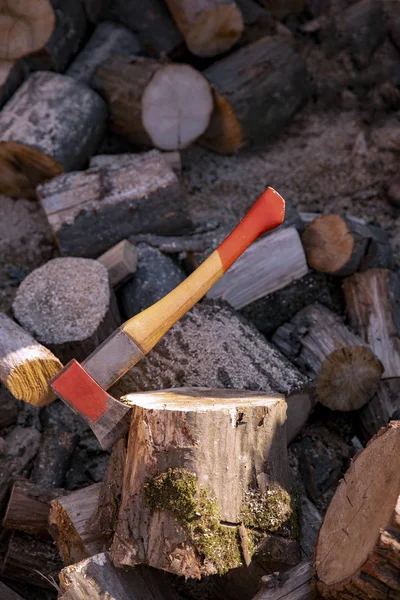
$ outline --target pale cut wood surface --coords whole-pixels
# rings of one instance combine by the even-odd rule
[[[0,380],[16,398],[37,406],[44,406],[56,399],[49,387],[48,383],[58,372],[62,367],[61,363],[52,352],[38,342],[20,326],[4,314],[0,312]]]
[[[49,519],[49,528],[65,565],[70,565],[100,552],[104,550],[104,540],[99,532],[93,533],[87,526],[89,520],[92,516],[99,498],[101,483],[97,483],[53,500],[51,504]]]
[[[400,293],[400,282],[397,275],[385,269],[371,269],[364,272],[355,274],[345,279],[343,283],[343,289],[345,296],[347,313],[350,325],[370,346],[374,353],[380,360],[384,366],[383,379],[400,377],[400,313],[399,309]]]
[[[278,230],[252,244],[206,295],[210,298],[225,300],[236,309],[240,309],[258,299],[282,288],[305,275],[308,271],[305,255],[299,234],[294,227]]]
[[[19,2],[17,11],[13,10],[12,5],[6,0],[1,0],[0,5],[0,25],[2,34],[0,40],[0,58],[8,60],[14,60],[39,50],[46,44],[54,29],[56,20],[54,11],[50,0],[36,0],[34,3],[29,0],[23,0]]]
[[[393,457],[398,457],[400,452],[400,422],[393,421],[389,426],[381,430],[355,458],[335,493],[324,519],[318,537],[314,559],[316,588],[326,599],[353,598],[364,600],[378,597],[397,598],[400,592],[399,566],[400,562],[399,545],[398,541],[400,533],[400,474],[397,461]]]
[[[311,585],[312,575],[312,565],[311,561],[304,561],[297,566],[284,573],[276,575],[267,575],[261,578],[262,586],[260,590],[252,600],[317,600],[314,596]]]
[[[184,38],[189,49],[193,54],[204,57],[210,57],[227,51],[239,40],[244,28],[243,19],[240,11],[234,0],[165,0]]]
[[[135,246],[127,240],[122,240],[103,254],[96,259],[106,267],[108,272],[110,285],[113,287],[117,286],[135,273],[137,265],[137,251]]]

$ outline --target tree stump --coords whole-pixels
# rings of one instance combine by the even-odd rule
[[[193,54],[203,57],[210,57],[228,51],[240,38],[244,27],[242,15],[234,0],[166,0],[169,9],[178,27],[185,39],[188,48]]]
[[[23,400],[38,407],[51,403],[55,398],[48,385],[49,381],[58,373],[62,366],[58,358],[48,349],[40,344],[20,326],[4,314],[0,312],[0,380],[18,400]]]
[[[314,376],[319,401],[332,410],[350,411],[360,408],[372,397],[378,388],[383,369],[382,365],[365,342],[344,325],[341,319],[324,306],[316,303],[298,312],[290,322],[278,328],[272,339],[273,343],[295,364],[306,373]]]
[[[397,459],[400,452],[400,422],[392,422],[389,426],[381,430],[355,458],[333,497],[320,529],[314,556],[314,585],[324,598],[331,599],[341,598],[363,600],[374,598],[397,598],[400,594],[400,552],[399,548],[400,526],[400,473]]]
[[[81,168],[94,152],[104,134],[107,116],[106,106],[102,100],[94,91],[66,76],[48,72],[36,72],[31,74],[0,112],[0,191],[10,196],[17,197],[36,198],[36,188],[38,184],[65,171]]]
[[[176,64],[167,64],[146,58],[128,58],[121,56],[114,56],[107,61],[97,70],[93,80],[93,85],[107,100],[111,115],[111,127],[113,131],[125,136],[134,143],[142,146],[155,147],[165,150],[175,150],[187,147],[204,133],[209,123],[213,106],[209,84],[203,75],[188,65]]]
[[[133,408],[119,517],[111,551],[112,562],[121,566],[131,566],[142,563],[187,577],[224,573],[250,559],[255,549],[268,533],[281,530],[289,524],[293,509],[291,502],[284,421],[286,409],[283,397],[232,390],[209,390],[202,388],[184,388],[167,391],[128,395],[122,399]]]
[[[81,361],[86,357],[119,326],[121,322],[114,295],[109,286],[107,269],[98,261],[78,258],[55,258],[35,270],[26,277],[19,287],[13,303],[13,310],[18,321],[54,352],[64,363],[74,358]]]

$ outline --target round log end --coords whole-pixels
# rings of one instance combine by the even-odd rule
[[[232,4],[217,6],[212,9],[202,13],[185,33],[185,40],[190,51],[197,56],[206,57],[211,57],[227,51],[238,41],[242,34],[244,27],[243,19],[240,11],[234,2]]]
[[[175,150],[185,148],[205,132],[209,124],[213,108],[212,96],[209,84],[203,75],[188,65],[169,64],[158,69],[145,89],[142,99],[142,121],[145,130],[155,146],[164,150]]]
[[[214,108],[208,128],[198,141],[203,146],[219,154],[226,155],[231,155],[236,153],[242,148],[244,144],[242,127],[231,104],[213,88],[213,94]]]
[[[9,374],[6,384],[8,388],[15,398],[22,400],[37,407],[45,406],[54,401],[55,396],[49,387],[49,382],[62,368],[61,362],[49,352],[44,352],[28,361],[16,365]]]
[[[327,273],[334,274],[340,271],[349,261],[352,255],[354,246],[354,239],[344,219],[338,215],[323,215],[315,219],[306,227],[302,235],[302,241],[307,259],[308,265],[315,270]]]
[[[39,50],[45,45],[53,32],[56,20],[54,11],[52,6],[50,0],[21,0],[17,3],[11,3],[6,0],[0,0],[0,57],[9,60],[14,60],[22,57]]]
[[[335,493],[323,521],[316,544],[314,558],[314,585],[322,596],[328,599],[367,600],[371,598],[397,598],[400,591],[400,586],[398,574],[399,552],[398,537],[400,533],[400,473],[397,459],[400,453],[400,423],[392,422],[389,426],[381,430],[355,458]]]
[[[64,172],[63,167],[53,158],[36,149],[21,143],[13,141],[0,142],[0,193],[13,197],[20,198],[36,199],[36,187],[40,184]]]
[[[330,354],[323,362],[317,379],[317,390],[319,402],[333,410],[348,411],[359,409],[369,401],[376,392],[383,372],[383,365],[367,346],[344,346]]]

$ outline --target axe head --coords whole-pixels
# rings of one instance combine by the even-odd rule
[[[129,427],[131,408],[114,398],[103,389],[76,360],[72,359],[53,379],[50,384],[54,392],[77,413],[81,415],[92,429],[103,449],[108,450],[125,434]]]

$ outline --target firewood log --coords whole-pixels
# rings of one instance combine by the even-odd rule
[[[66,473],[70,463],[71,458],[79,439],[78,435],[65,431],[59,431],[56,429],[46,429],[42,437],[42,441],[36,458],[31,476],[31,480],[34,484],[49,488],[58,488],[63,486]]]
[[[107,268],[110,285],[114,288],[121,284],[133,274],[135,273],[137,265],[138,255],[136,247],[127,240],[123,240],[99,256],[97,260]]]
[[[308,271],[306,259],[301,241],[298,232],[294,227],[279,230],[253,243],[229,270],[211,289],[207,294],[209,298],[225,300],[236,309],[242,308],[254,301],[286,286],[295,280],[304,276]]]
[[[278,574],[266,575],[261,579],[262,585],[260,590],[252,600],[318,600],[316,595],[313,593],[311,584],[312,574],[312,566],[311,561],[304,561],[292,569],[286,572]]]
[[[200,139],[200,143],[214,151],[222,153],[234,153],[246,142],[263,143],[282,129],[297,110],[303,106],[309,97],[310,87],[306,70],[302,59],[284,39],[266,36],[218,61],[204,71],[204,74],[219,94],[215,98],[214,114],[210,123],[210,127]],[[238,122],[243,134],[238,136]]]
[[[301,536],[300,543],[303,560],[312,557],[314,550],[315,544],[322,521],[322,517],[320,513],[314,505],[308,498],[304,493],[301,497]]]
[[[4,518],[3,525],[5,529],[21,531],[42,539],[51,539],[49,531],[49,524],[50,502],[64,492],[60,489],[49,489],[45,487],[36,485],[28,481],[20,479],[14,482]]]
[[[111,22],[102,22],[95,29],[88,42],[68,68],[66,74],[77,81],[90,85],[93,76],[98,67],[114,54],[118,54],[126,56],[138,54],[140,50],[140,45],[137,36],[131,31],[122,25]]]
[[[11,61],[0,60],[0,107],[2,107],[9,99],[15,91],[27,77],[29,73],[27,63],[23,60]]]
[[[180,575],[193,578],[224,572],[238,567],[250,558],[255,548],[269,532],[278,532],[289,523],[293,508],[289,492],[290,488],[284,424],[286,407],[282,396],[229,390],[211,390],[203,388],[183,388],[173,390],[128,395],[122,400],[133,407],[119,516],[110,556],[116,565],[133,566],[142,563]],[[254,526],[261,537],[257,542],[252,538]],[[271,515],[265,507],[273,504],[276,508]],[[237,526],[242,523],[242,532]]]
[[[349,275],[359,270],[376,267],[390,267],[392,260],[387,234],[379,228],[365,225],[353,219],[349,219],[336,215],[322,215],[311,222],[305,229],[302,235],[302,239],[309,266],[315,270],[339,276]]]
[[[62,367],[61,363],[52,352],[40,344],[20,326],[4,314],[0,312],[0,380],[16,398],[37,406],[45,406],[56,398],[49,388],[48,383],[58,372]],[[0,415],[0,423],[3,421]]]
[[[41,45],[36,53],[32,54],[27,58],[27,62],[31,70],[49,70],[59,72],[64,72],[70,61],[77,53],[84,42],[88,23],[86,15],[81,0],[50,0],[50,2],[55,19],[55,26],[51,34],[46,43]]]
[[[389,426],[381,430],[355,458],[336,491],[326,513],[319,533],[314,556],[314,583],[317,590],[324,598],[331,599],[341,598],[363,600],[374,598],[395,598],[400,596],[400,551],[399,547],[400,525],[400,473],[397,459],[400,452],[400,422],[392,422]]]
[[[146,153],[132,163],[121,166],[106,166],[62,175],[38,188],[38,194],[62,254],[79,256],[96,257],[107,250],[113,245],[135,233],[146,233],[151,232],[167,235],[185,233],[193,227],[185,208],[178,179],[159,154]]]
[[[130,570],[119,569],[112,564],[107,553],[101,553],[75,564],[64,568],[59,575],[60,584],[63,594],[59,600],[84,600],[88,598],[92,600],[102,600],[107,596],[113,600],[178,600],[167,578],[158,570],[140,566]]]
[[[211,57],[228,51],[241,37],[244,27],[242,15],[234,0],[166,0],[167,5],[178,27],[185,39],[188,48],[193,54],[203,57]]]
[[[63,565],[53,544],[43,540],[38,540],[27,534],[13,531],[0,572],[1,577],[19,582],[23,581],[40,588],[54,590],[54,585],[52,581],[57,581],[58,574]]]
[[[87,524],[97,504],[102,483],[97,483],[55,499],[51,503],[49,519],[50,530],[65,565],[69,565],[99,553],[104,550],[104,536],[86,529]]]
[[[374,395],[378,387],[383,369],[382,364],[365,342],[344,325],[341,319],[324,306],[317,303],[299,311],[291,321],[278,329],[272,338],[273,343],[296,365],[306,373],[314,376],[319,402],[334,410],[350,411],[360,408]]]
[[[0,385],[0,431],[4,428],[14,424],[17,420],[18,411],[17,404],[16,400],[4,386]]]
[[[29,77],[0,111],[0,191],[10,196],[36,198],[35,188],[38,184],[64,171],[81,168],[94,152],[104,133],[107,115],[106,107],[102,99],[92,90],[68,77],[48,72],[35,72]]]
[[[115,132],[123,135],[136,144],[149,147],[157,147],[164,150],[175,150],[187,147],[204,133],[210,121],[213,105],[210,87],[204,76],[188,65],[178,64],[166,64],[152,59],[132,57],[114,56],[105,62],[96,72],[92,81],[93,86],[104,96],[108,103],[111,115],[111,129]]]
[[[361,273],[356,273],[344,280],[343,287],[346,303],[346,308],[350,326],[369,344],[372,350],[382,363],[384,368],[383,379],[400,377],[400,313],[398,304],[400,300],[400,281],[397,275],[385,269],[372,269]]]
[[[360,409],[357,414],[357,421],[366,440],[368,440],[379,431],[379,429],[388,423],[400,409],[400,378],[382,380],[376,393],[369,402]]]
[[[13,304],[14,315],[20,323],[38,339],[42,341],[65,363],[72,358],[82,360],[89,354],[121,324],[121,320],[114,295],[109,285],[107,269],[99,262],[91,259],[73,258],[55,258],[30,273],[19,286]]]
[[[164,160],[175,173],[178,177],[181,174],[182,168],[181,156],[179,151],[163,152],[156,150],[152,150],[147,153],[104,154],[94,155],[90,160],[89,166],[94,167],[123,166],[135,163],[136,161],[140,162],[145,155],[154,157],[158,156]]]
[[[111,2],[111,0],[82,0],[83,6],[87,17],[90,23],[97,23],[102,20],[105,13]]]
[[[23,600],[23,598],[18,594],[3,583],[0,580],[0,597],[4,600]]]

